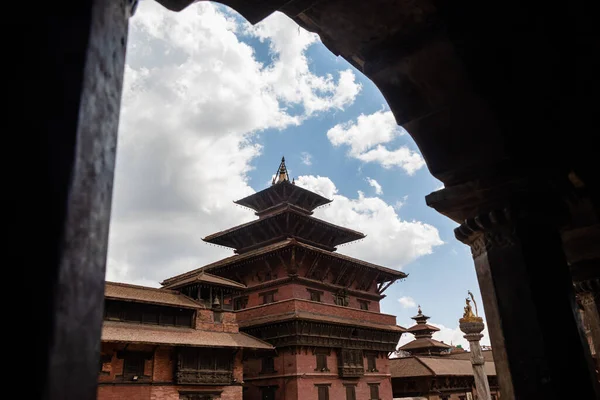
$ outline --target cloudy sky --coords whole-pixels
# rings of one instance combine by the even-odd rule
[[[457,225],[426,206],[423,197],[443,185],[429,174],[419,150],[406,131],[397,126],[380,91],[365,77],[342,58],[335,57],[314,34],[306,32],[283,14],[276,13],[253,27],[234,11],[215,3],[196,3],[180,13],[169,12],[153,1],[143,1],[131,21],[120,128],[109,249],[107,280],[157,286],[160,280],[233,254],[231,250],[206,244],[200,239],[207,235],[253,219],[253,213],[234,205],[232,201],[266,188],[284,155],[289,171],[299,185],[335,200],[315,213],[317,217],[364,232],[367,236],[363,241],[340,247],[339,252],[409,273],[409,278],[388,288],[381,310],[398,316],[398,325],[410,326],[418,303],[441,330],[435,337],[446,342],[466,344],[457,328],[468,288],[480,299],[477,282],[468,248],[454,240],[452,229]]]

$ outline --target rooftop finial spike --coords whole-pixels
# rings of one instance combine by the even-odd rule
[[[279,166],[273,181],[272,184],[280,183],[284,181],[290,181],[289,177],[285,163],[285,159],[286,158],[282,157],[281,162]]]

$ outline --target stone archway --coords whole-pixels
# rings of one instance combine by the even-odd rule
[[[447,187],[426,197],[427,204],[461,224],[456,237],[472,247],[504,398],[568,398],[573,390],[590,398],[599,395],[588,348],[582,336],[568,264],[584,265],[564,251],[560,236],[571,238],[568,232],[575,229],[593,232],[598,223],[599,209],[597,151],[588,132],[594,121],[594,104],[589,98],[598,92],[594,60],[598,35],[592,19],[591,6],[578,1],[560,5],[501,2],[497,4],[469,1],[458,4],[438,1],[236,0],[224,2],[254,23],[279,9],[304,27],[320,35],[324,45],[356,66],[380,88],[398,121],[407,129],[421,150],[431,173]],[[49,184],[54,190],[44,209],[53,219],[47,237],[50,250],[41,259],[43,284],[39,289],[47,317],[39,331],[48,359],[42,362],[48,398],[85,399],[94,397],[105,260],[116,137],[128,18],[137,1],[86,0],[73,9],[55,10],[49,21],[46,77],[54,94],[61,93],[62,99],[48,98],[46,126],[49,137],[61,132],[48,148]],[[597,291],[598,273],[599,251],[592,245],[585,259],[587,267],[577,280]],[[161,0],[161,4],[176,11],[188,5],[189,0]],[[548,133],[562,132],[564,140],[553,140]],[[594,233],[584,233],[575,243],[582,242]],[[70,62],[64,63],[65,48]]]

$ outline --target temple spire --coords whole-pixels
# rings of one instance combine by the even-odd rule
[[[282,157],[281,162],[279,166],[275,176],[272,181],[272,185],[283,182],[284,181],[290,181],[289,177],[285,163],[285,159],[286,158]]]

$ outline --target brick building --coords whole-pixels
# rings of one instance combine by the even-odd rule
[[[470,361],[471,353],[465,351],[461,348],[451,346],[432,338],[433,333],[440,329],[427,323],[429,317],[423,314],[419,305],[417,316],[412,317],[417,323],[407,330],[414,335],[415,339],[400,347],[396,353],[398,357],[389,359],[392,379],[393,399],[456,400],[477,400],[472,362]],[[499,400],[499,390],[492,350],[483,350],[482,354],[484,363],[483,367],[488,379],[492,400]]]
[[[239,295],[233,295],[232,299],[240,329],[275,346],[278,354],[265,357],[251,353],[244,359],[244,400],[285,400],[306,399],[323,400],[392,399],[388,354],[394,350],[404,329],[396,325],[396,316],[380,313],[379,302],[384,296],[383,292],[395,281],[407,277],[404,273],[336,253],[336,246],[364,238],[364,234],[311,217],[313,210],[332,201],[290,182],[283,158],[271,187],[235,202],[255,211],[258,219],[206,237],[204,241],[234,249],[236,255],[161,282],[164,288],[177,290],[190,295],[197,293],[193,286],[198,278],[207,273],[228,279],[242,285]]]
[[[208,274],[202,274],[193,282],[196,293],[195,299],[178,291],[107,282],[105,292],[105,315],[102,332],[100,371],[97,398],[101,400],[148,400],[152,399],[169,400],[207,400],[217,398],[228,400],[241,400],[243,376],[242,357],[250,355],[272,354],[274,350],[271,345],[239,331],[235,314],[231,309],[231,296],[243,290],[243,285]]]

